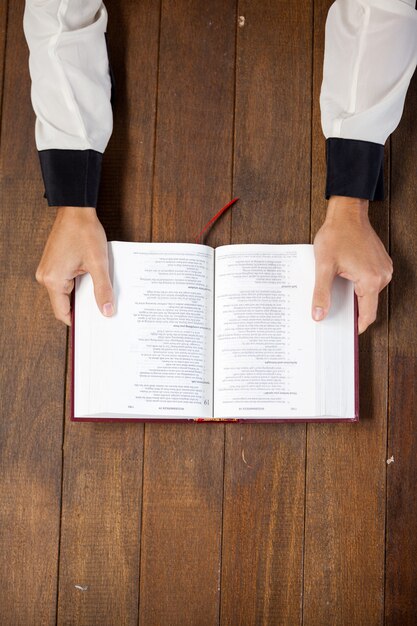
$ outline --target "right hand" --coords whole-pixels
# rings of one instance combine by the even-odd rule
[[[74,287],[74,277],[89,272],[93,281],[95,298],[100,311],[107,316],[111,316],[114,311],[114,302],[112,286],[109,276],[107,238],[103,227],[98,218],[94,207],[58,207],[55,221],[46,243],[41,260],[36,271],[36,280],[47,288],[55,318],[71,326],[70,295]],[[108,311],[103,308],[106,303],[110,303],[112,308]]]
[[[330,196],[325,221],[314,237],[314,253],[316,264],[316,279],[313,295],[312,314],[316,306],[322,310],[322,316],[314,319],[319,320],[327,316],[331,303],[331,290],[334,277],[338,275],[353,282],[358,301],[358,334],[364,332],[368,326],[376,320],[379,292],[390,282],[393,272],[393,264],[382,242],[373,228],[368,217],[369,200],[365,199],[340,196]]]

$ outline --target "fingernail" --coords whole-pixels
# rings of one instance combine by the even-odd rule
[[[316,321],[321,320],[323,316],[323,308],[319,307],[315,307],[313,312],[314,318]]]
[[[109,316],[111,316],[113,313],[113,304],[111,303],[105,303],[103,307],[103,309],[104,315]]]

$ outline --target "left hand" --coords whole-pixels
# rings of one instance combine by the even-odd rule
[[[393,264],[383,244],[370,224],[368,216],[369,200],[339,196],[330,196],[328,203],[327,214],[324,222],[314,238],[315,270],[315,284],[312,302],[312,317],[317,321],[326,317],[331,305],[331,289],[334,276],[339,275],[354,282],[355,292],[358,298],[359,317],[358,322],[358,335],[377,319],[378,293],[392,280]],[[323,310],[321,317],[316,318],[313,311],[317,306]]]

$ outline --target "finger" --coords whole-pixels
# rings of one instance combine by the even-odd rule
[[[315,273],[315,283],[312,300],[312,317],[317,321],[323,319],[327,314],[331,305],[331,291],[333,280],[336,274],[336,269],[335,265],[316,260]]]
[[[91,275],[93,281],[95,298],[100,311],[106,316],[111,316],[114,312],[114,303],[113,290],[108,269],[108,262],[106,258],[105,262],[95,264],[90,266],[88,270]]]
[[[70,298],[68,294],[63,292],[48,289],[50,300],[55,317],[69,326],[71,326]]]
[[[373,292],[368,292],[360,296],[358,294],[358,310],[359,314],[358,321],[358,335],[365,331],[368,326],[376,320],[378,304],[378,291],[371,291]]]

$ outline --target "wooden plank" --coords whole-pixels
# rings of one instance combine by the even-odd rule
[[[417,547],[417,446],[415,414],[416,401],[417,339],[415,320],[415,305],[417,294],[417,286],[414,269],[417,263],[417,248],[415,234],[415,210],[417,199],[414,171],[417,154],[417,130],[415,126],[415,115],[417,99],[417,77],[414,75],[409,88],[401,121],[392,138],[392,186],[391,245],[394,273],[390,286],[390,310],[389,343],[390,352],[389,371],[389,424],[388,457],[394,456],[394,462],[388,465],[387,490],[386,596],[385,617],[387,626],[414,626],[417,622],[417,569],[415,558]]]
[[[222,574],[221,593],[221,624],[277,624],[282,625],[300,623],[301,616],[304,497],[305,424],[226,424],[225,498],[224,509]]]
[[[417,374],[417,359],[415,354],[399,354],[393,347],[393,352],[390,356],[390,376],[389,380],[390,392],[390,416],[388,458],[395,459],[388,465],[387,498],[386,586],[385,591],[385,625],[390,626],[400,625],[413,626],[417,623],[417,593],[415,553],[417,541],[416,453],[415,410],[417,399],[415,382]],[[398,286],[393,291],[393,307],[399,302],[401,295]],[[393,261],[395,267],[400,271],[401,261],[396,254]],[[406,298],[411,298],[415,290],[415,285],[410,291]],[[398,243],[402,248],[403,239],[399,238]],[[414,333],[409,335],[415,343]]]
[[[62,423],[66,342],[66,328],[53,317],[46,289],[40,288],[35,279],[35,272],[56,211],[46,206],[34,136],[35,119],[30,100],[30,79],[28,67],[28,52],[22,26],[24,0],[15,0],[9,7],[2,115],[2,140],[0,156],[0,227],[2,235],[1,260],[2,309],[0,325],[0,382],[0,502],[0,567],[2,574],[0,589],[1,624],[54,624],[56,616],[56,598],[59,539],[62,452]],[[1,4],[0,24],[5,25],[6,3]],[[0,55],[5,40],[1,29]]]
[[[58,624],[138,624],[138,611],[141,507],[143,471],[143,424],[116,423],[75,423],[70,421],[70,369],[68,367],[64,456],[63,501],[59,581]],[[152,169],[156,101],[159,13],[158,3],[108,0],[105,4],[109,14],[108,31],[110,57],[116,80],[113,133],[103,159],[102,183],[97,211],[106,230],[108,240],[150,240]]]
[[[192,241],[208,220],[230,199],[233,125],[235,2],[185,0],[181,1],[167,0],[162,6],[155,172],[152,239],[156,241]],[[219,601],[223,475],[224,425],[215,423],[185,424],[150,424],[145,425],[145,462],[140,589],[140,623],[147,626],[163,624],[214,624],[218,621]],[[205,240],[212,245],[228,241],[229,216],[224,216]]]
[[[234,179],[234,193],[241,198],[232,216],[232,243],[308,243],[310,215],[310,139],[311,93],[310,81],[312,44],[311,7],[307,0],[290,5],[271,1],[256,3],[246,0],[239,3],[239,21],[237,45],[237,76]],[[301,619],[306,424],[226,424],[226,449],[221,611],[221,624],[299,624]]]
[[[385,482],[387,375],[387,289],[379,295],[378,320],[359,336],[360,422],[352,424],[309,424],[307,454],[304,596],[304,625],[381,624],[383,616]],[[321,130],[319,100],[324,49],[324,27],[330,0],[316,0],[314,6],[315,20],[313,106],[312,242],[325,217],[327,203],[324,198],[325,178],[325,141]],[[388,250],[388,219],[389,201],[370,203],[369,217],[373,227]],[[387,145],[385,171],[389,172],[389,150]],[[387,190],[389,181],[386,175]]]
[[[2,108],[3,88],[5,59],[6,34],[7,26],[8,0],[4,0],[0,5],[0,121],[1,119]],[[1,136],[1,123],[0,125],[0,138]]]
[[[235,15],[233,1],[226,6],[219,0],[211,0],[203,5],[195,0],[164,0],[161,22],[160,68],[158,99],[158,118],[154,194],[153,241],[192,241],[215,212],[230,199],[233,131],[234,49]],[[211,230],[204,242],[214,246],[226,241],[230,215],[226,215]],[[214,236],[219,230],[222,234],[218,239]]]

